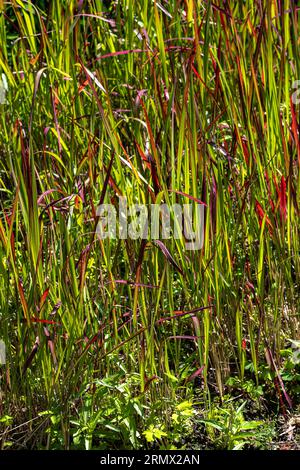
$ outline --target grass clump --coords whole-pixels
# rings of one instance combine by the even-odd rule
[[[296,82],[300,77],[298,46],[299,12],[295,2],[243,1],[111,1],[89,0],[19,1],[0,2],[0,337],[6,346],[6,363],[1,366],[0,424],[2,448],[90,448],[114,449],[153,446],[162,448],[217,447],[227,448],[262,447],[262,440],[252,439],[255,428],[273,417],[289,415],[299,404],[299,363],[297,353],[299,338],[299,226],[300,181],[299,108]],[[204,245],[199,251],[187,251],[183,240],[99,239],[96,235],[98,204],[111,203],[117,210],[124,195],[130,204],[181,204],[200,199],[205,205]],[[261,405],[252,417],[250,404],[257,399]],[[238,395],[243,395],[243,404],[230,399]],[[265,430],[266,440],[274,433]]]

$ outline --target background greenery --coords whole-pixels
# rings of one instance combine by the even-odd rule
[[[202,1],[198,0],[50,1],[0,0],[0,68],[3,96],[0,120],[0,335],[7,347],[7,364],[1,366],[0,424],[2,448],[136,448],[150,446],[165,448],[219,448],[268,447],[276,437],[274,416],[289,419],[299,404],[299,240],[300,175],[299,105],[292,103],[293,81],[300,79],[299,12],[296,1]],[[97,206],[102,202],[118,205],[120,196],[127,196],[129,203],[188,203],[186,195],[206,202],[204,248],[196,252],[185,251],[184,240],[164,240],[162,245],[138,240],[98,240],[95,234]]]

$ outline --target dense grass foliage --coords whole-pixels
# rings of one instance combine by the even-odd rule
[[[273,414],[286,416],[299,405],[300,375],[296,347],[299,339],[300,227],[299,223],[300,179],[299,104],[292,99],[294,82],[300,78],[298,2],[257,0],[236,1],[182,0],[141,1],[61,0],[46,1],[0,0],[0,65],[2,101],[0,105],[0,335],[6,346],[6,364],[1,366],[1,447],[34,448],[136,448],[154,445],[162,448],[203,447],[241,448],[245,445],[258,446],[274,437],[274,429],[264,425]],[[129,204],[188,203],[187,195],[205,202],[205,236],[202,250],[187,252],[183,240],[164,240],[159,244],[137,240],[99,240],[95,233],[98,203],[106,202],[118,207],[120,196],[127,196]]]

